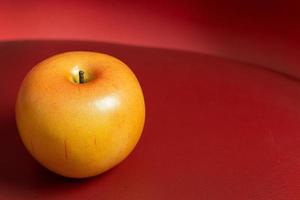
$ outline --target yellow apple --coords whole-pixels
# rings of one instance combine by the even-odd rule
[[[111,56],[94,52],[76,51],[59,54],[49,58],[36,65],[26,76],[20,88],[16,104],[16,120],[20,135],[25,146],[34,158],[45,167],[56,173],[67,177],[80,178],[95,176],[115,166],[128,156],[138,142],[143,129],[145,117],[145,107],[143,94],[139,83],[133,72],[121,61]]]

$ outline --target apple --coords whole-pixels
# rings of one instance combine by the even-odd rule
[[[50,170],[65,177],[80,178],[95,176],[115,166],[127,157],[137,144],[143,129],[145,118],[145,104],[142,90],[136,77],[126,64],[111,56],[95,52],[79,51],[61,53],[51,57],[36,65],[27,75],[23,81],[19,91],[16,106],[16,121],[21,138],[26,148],[37,161]]]

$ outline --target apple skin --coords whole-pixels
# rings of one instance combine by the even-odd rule
[[[111,56],[94,52],[80,51],[74,51],[56,55],[45,60],[35,66],[27,75],[23,81],[19,91],[16,106],[16,119],[19,132],[25,146],[32,156],[45,167],[52,171],[65,177],[80,178],[95,176],[115,166],[128,156],[137,144],[143,130],[145,118],[145,104],[142,90],[138,81],[133,72],[121,61]],[[79,84],[77,74],[78,70],[84,71],[86,80],[84,84]]]

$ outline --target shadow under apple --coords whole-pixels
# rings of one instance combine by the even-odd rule
[[[1,118],[0,128],[1,132],[0,149],[0,186],[6,194],[1,194],[3,195],[13,197],[31,196],[32,198],[47,195],[46,196],[67,194],[71,190],[77,190],[80,186],[87,187],[98,178],[74,179],[66,178],[55,174],[41,166],[39,163],[32,158],[25,148],[19,136],[14,117],[10,116],[6,118]],[[105,177],[108,172],[101,175],[99,175]]]

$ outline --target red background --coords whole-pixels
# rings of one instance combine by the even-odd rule
[[[137,47],[94,42],[54,41],[0,42],[0,59],[5,69],[5,83],[0,84],[1,97],[0,102],[0,199],[7,200],[32,199],[54,199],[58,200],[75,199],[137,200],[170,199],[179,200],[183,199],[232,200],[296,200],[300,199],[300,95],[299,80],[292,77],[256,66],[204,54],[153,48]],[[38,62],[56,53],[80,49],[103,52],[116,56],[128,64],[137,76],[143,89],[146,102],[146,123],[141,139],[132,154],[123,162],[106,173],[90,179],[76,180],[59,177],[40,166],[26,151],[18,135],[14,117],[14,106],[18,90],[22,80],[28,71]]]
[[[274,0],[258,1],[219,0],[205,1],[201,0],[173,1],[169,0],[137,1],[132,0],[118,1],[95,1],[91,0],[83,1],[41,1],[31,0],[27,1],[3,0],[0,3],[0,40],[31,39],[71,39],[92,40],[139,45],[184,49],[232,58],[271,67],[289,73],[300,74],[298,67],[299,63],[300,45],[299,39],[300,31],[299,25],[300,21],[299,4],[295,1]]]
[[[299,123],[300,119],[299,58],[300,50],[299,39],[300,23],[299,5],[291,1],[157,1],[122,1],[118,2],[100,1],[52,1],[0,1],[0,56],[2,75],[4,83],[0,84],[0,158],[0,199],[181,199],[236,200],[247,199],[300,200],[300,172],[300,148]],[[14,105],[18,89],[26,73],[38,62],[54,54],[71,50],[89,50],[109,53],[121,59],[134,70],[144,90],[147,110],[146,123],[142,138],[134,152],[121,164],[108,172],[94,178],[82,180],[70,180],[55,175],[44,169],[31,158],[20,141],[14,119]],[[81,42],[73,40],[88,40],[91,42]]]

